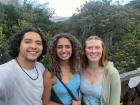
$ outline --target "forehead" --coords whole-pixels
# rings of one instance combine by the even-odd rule
[[[57,45],[64,44],[70,45],[72,43],[66,38],[61,38],[59,39],[58,40]]]
[[[42,40],[39,34],[35,32],[27,32],[26,34],[25,32],[23,39],[29,39],[34,40],[38,40],[42,41]]]
[[[102,46],[102,41],[98,39],[90,39],[92,40],[88,40],[85,42],[86,46]]]

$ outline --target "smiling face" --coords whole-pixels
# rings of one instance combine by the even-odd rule
[[[87,40],[86,42],[85,53],[87,57],[87,58],[89,61],[90,62],[99,63],[100,60],[102,56],[103,51],[102,42],[101,40],[95,39],[90,39],[92,40]]]
[[[59,39],[58,40],[56,48],[57,55],[61,62],[62,61],[69,61],[70,58],[72,54],[72,46],[70,41],[66,38],[63,38],[63,37]]]
[[[27,32],[26,34],[25,32],[23,39],[21,41],[20,45],[18,58],[19,58],[25,61],[34,62],[36,59],[37,61],[37,59],[42,53],[43,48],[42,41],[42,40],[39,34],[35,32]]]

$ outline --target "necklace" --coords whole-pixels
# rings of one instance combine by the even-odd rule
[[[32,78],[22,67],[17,59],[15,59],[17,63],[25,74],[31,79],[33,80],[37,80],[39,75],[38,71],[36,67],[36,66],[35,64],[35,68],[37,75],[37,77],[36,78]]]

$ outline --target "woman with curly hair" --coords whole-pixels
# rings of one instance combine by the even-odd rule
[[[49,69],[45,71],[44,76],[44,90],[43,101],[43,105],[65,105],[80,105],[79,97],[80,77],[79,72],[78,74],[78,69],[80,61],[80,54],[79,56],[80,45],[79,41],[72,35],[67,33],[63,33],[55,35],[50,46],[50,52],[49,52],[51,60],[51,64]]]

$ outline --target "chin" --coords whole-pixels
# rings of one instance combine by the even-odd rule
[[[61,59],[64,61],[68,61],[70,59]]]
[[[37,60],[36,56],[35,58],[28,58],[28,61],[33,62]]]
[[[63,58],[65,59],[60,59],[63,61],[69,61],[69,58]]]
[[[99,61],[99,59],[91,59],[90,61],[94,63],[100,62]]]

